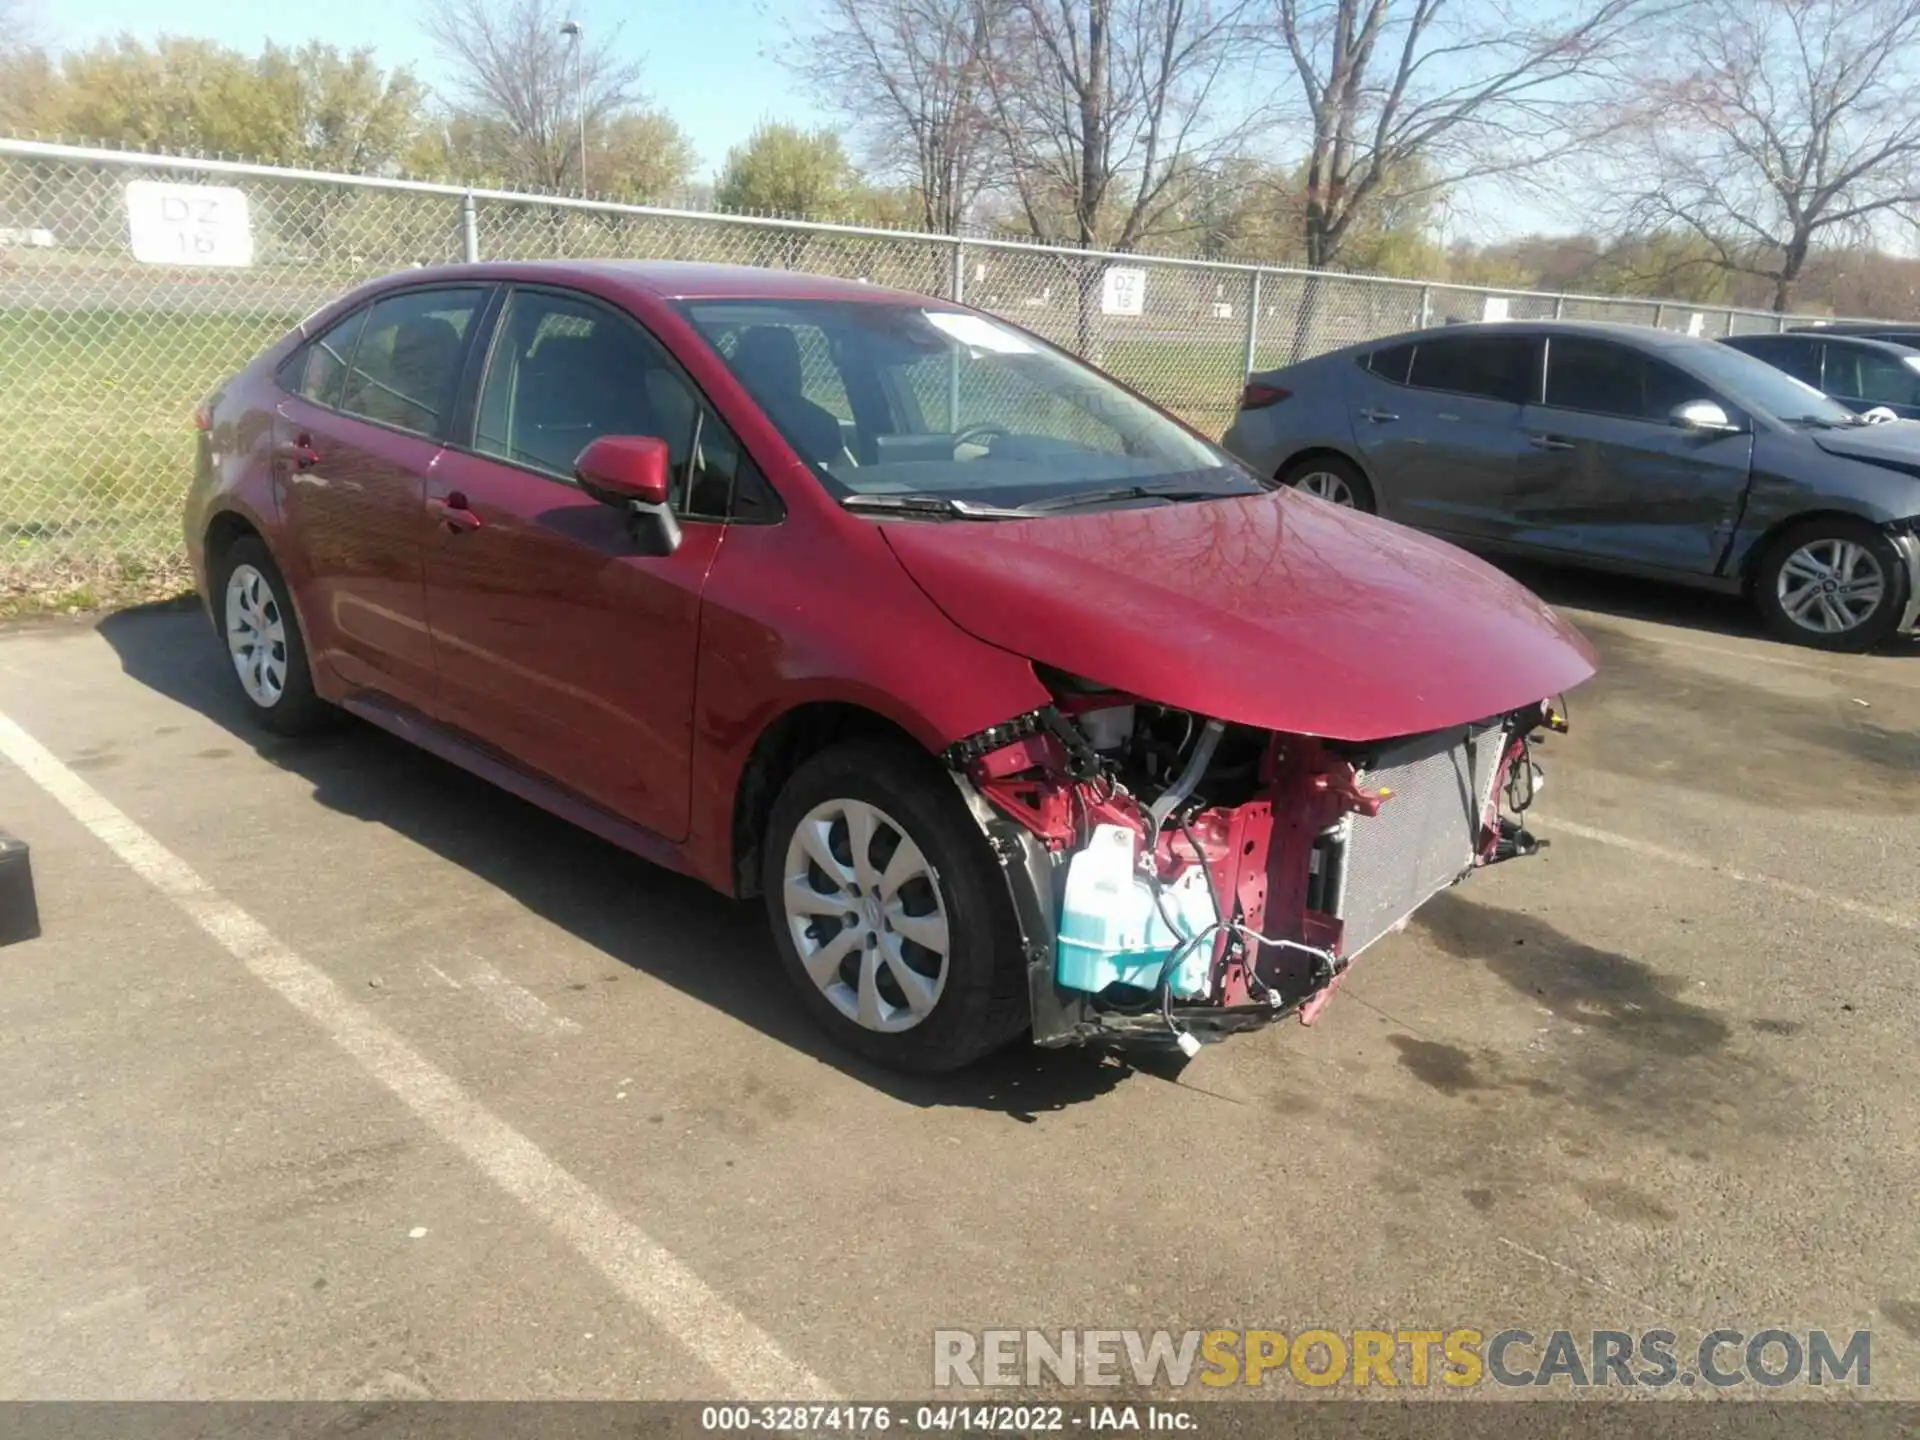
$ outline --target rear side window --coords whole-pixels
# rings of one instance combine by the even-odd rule
[[[455,400],[467,337],[485,292],[474,288],[403,292],[379,301],[369,311],[347,372],[339,408],[351,414],[414,433],[436,437],[443,434]]]
[[[282,373],[282,383],[288,390],[313,403],[329,408],[338,408],[346,374],[368,312],[363,308],[335,325],[297,351]]]
[[[1555,335],[1548,344],[1545,404],[1552,407],[1665,423],[1674,407],[1703,398],[1701,384],[1662,360],[1623,345],[1585,337]]]
[[[1415,387],[1520,404],[1530,399],[1534,388],[1535,358],[1539,341],[1526,335],[1461,335],[1421,341],[1416,345],[1408,382]]]
[[[1761,336],[1741,339],[1738,344],[1733,346],[1817,388],[1820,384],[1819,344],[1813,341],[1782,336]]]
[[[1407,383],[1413,360],[1415,348],[1414,344],[1401,344],[1374,351],[1366,359],[1366,368],[1381,378],[1397,384]]]

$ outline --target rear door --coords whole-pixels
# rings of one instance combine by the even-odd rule
[[[1542,551],[1572,553],[1694,574],[1713,573],[1737,518],[1748,480],[1752,447],[1752,434],[1705,434],[1681,429],[1669,418],[1675,406],[1708,399],[1732,414],[1737,410],[1703,383],[1656,356],[1614,341],[1583,335],[1552,335],[1547,344],[1544,402],[1526,408],[1522,425],[1527,448],[1514,498],[1514,541]]]
[[[291,565],[299,576],[311,649],[348,685],[379,690],[417,708],[430,709],[437,675],[426,620],[422,564],[425,487],[445,435],[469,338],[487,290],[467,285],[392,293],[349,315],[297,352],[281,381],[287,392],[276,413],[276,480]]]
[[[1458,335],[1440,335],[1375,351],[1354,386],[1353,426],[1385,516],[1420,528],[1462,537],[1503,538],[1509,527],[1509,500],[1520,452],[1521,403],[1537,390],[1539,338],[1528,334],[1477,331]]]

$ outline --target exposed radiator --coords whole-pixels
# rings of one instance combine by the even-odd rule
[[[1500,725],[1457,728],[1421,736],[1379,753],[1360,776],[1366,790],[1388,789],[1393,793],[1375,817],[1348,815],[1329,858],[1335,871],[1332,912],[1344,922],[1344,954],[1352,959],[1473,865],[1481,824],[1497,777],[1505,736]]]

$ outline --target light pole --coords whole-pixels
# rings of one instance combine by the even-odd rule
[[[570,18],[560,25],[560,33],[569,39],[574,59],[576,108],[577,112],[581,195],[585,196],[587,192],[586,151],[586,122],[582,41],[582,27]]]

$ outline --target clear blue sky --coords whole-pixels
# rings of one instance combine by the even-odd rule
[[[579,0],[572,13],[591,36],[621,26],[621,49],[645,59],[644,84],[654,100],[687,130],[700,154],[702,177],[710,174],[762,117],[815,125],[826,121],[802,97],[791,75],[768,55],[780,44],[782,18],[807,0],[644,0],[638,4],[607,0]],[[150,41],[158,32],[214,38],[252,53],[270,38],[286,45],[317,37],[345,48],[371,45],[383,65],[409,64],[431,85],[441,78],[435,55],[418,30],[415,0],[308,0],[304,5],[270,6],[255,0],[122,0],[27,0],[26,8],[36,35],[61,47],[81,46],[125,32]]]

